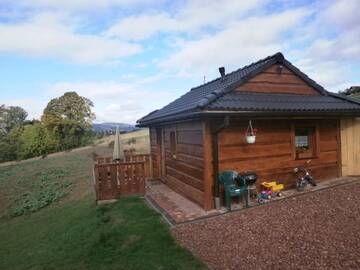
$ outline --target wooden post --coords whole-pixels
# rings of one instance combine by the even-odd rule
[[[354,118],[353,120],[354,130],[355,128],[354,139],[355,140],[354,142],[355,146],[354,151],[354,159],[355,169],[354,174],[356,175],[360,175],[360,118]]]
[[[341,137],[341,126],[340,119],[338,119],[336,124],[337,128],[337,136],[336,134],[337,140],[337,153],[338,171],[338,177],[341,177],[342,175],[342,154]]]
[[[208,121],[203,121],[203,130],[202,128],[203,136],[203,146],[204,168],[204,177],[203,175],[204,181],[204,208],[205,210],[209,210],[214,208],[214,203],[212,191],[214,183],[213,170],[213,165],[212,144],[210,124]]]
[[[359,118],[355,118],[351,119],[341,119],[341,147],[342,173],[343,176],[356,175],[360,175],[360,153],[359,155],[360,149],[360,122]]]

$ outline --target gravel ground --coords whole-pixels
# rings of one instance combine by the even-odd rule
[[[193,252],[203,260],[213,269],[351,269],[360,269],[360,182],[340,186],[287,199],[265,205],[212,218],[199,222],[180,225],[173,229],[173,234],[180,244]]]

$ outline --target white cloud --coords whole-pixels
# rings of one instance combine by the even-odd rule
[[[256,16],[235,22],[225,29],[213,35],[208,35],[197,40],[186,41],[181,44],[179,50],[166,59],[160,62],[161,67],[177,71],[181,74],[194,73],[198,75],[212,73],[217,67],[225,65],[237,68],[254,60],[258,59],[286,48],[286,42],[283,42],[285,33],[299,24],[303,18],[309,15],[310,11],[305,9],[297,9],[266,16]]]
[[[359,21],[357,17],[353,15],[353,12],[360,9],[360,1],[356,0],[338,0],[327,6],[326,5],[325,9],[321,11],[319,16],[321,20],[336,26],[341,29],[351,29],[355,27],[359,28]]]
[[[8,106],[19,106],[23,108],[28,114],[27,120],[28,119],[34,119],[32,118],[38,119],[40,118],[43,112],[43,110],[47,104],[47,102],[42,101],[38,99],[26,98],[28,99],[16,99],[2,100],[2,104],[6,104]]]
[[[80,95],[88,98],[94,102],[94,109],[96,116],[96,122],[106,122],[113,121],[133,124],[140,118],[150,111],[157,109],[159,105],[165,105],[178,96],[174,93],[158,90],[155,91],[144,86],[147,82],[140,82],[126,84],[113,81],[86,81],[84,82],[60,82],[46,86],[47,91],[52,96],[60,96],[69,91],[75,91]],[[155,101],[154,96],[156,96],[156,103]]]
[[[100,1],[80,0],[21,0],[17,1],[3,0],[16,8],[4,11],[9,12],[0,23],[0,53],[13,53],[27,56],[51,58],[67,62],[93,64],[116,63],[136,54],[136,63],[131,63],[132,58],[128,58],[130,68],[121,75],[114,75],[113,80],[107,79],[95,81],[84,81],[81,76],[70,82],[65,76],[60,82],[47,85],[47,90],[54,96],[60,96],[66,91],[74,91],[93,100],[98,121],[120,121],[131,123],[145,114],[166,104],[178,96],[172,92],[166,92],[154,86],[156,81],[164,87],[170,84],[165,80],[176,75],[196,77],[200,79],[204,74],[208,77],[217,76],[217,67],[225,65],[227,72],[279,51],[283,51],[286,57],[316,81],[331,90],[342,89],[357,81],[351,68],[360,61],[360,26],[353,10],[360,10],[360,1],[352,0],[320,1],[310,4],[304,4],[305,8],[300,8],[293,1],[281,0],[279,5],[271,3],[269,8],[270,0],[241,1],[223,0],[168,2],[165,7],[158,8],[164,1],[144,0],[104,0]],[[13,101],[9,104],[19,103],[29,110],[30,115],[39,116],[45,105],[30,99]],[[169,87],[176,88],[177,82],[175,78]],[[138,75],[144,72],[154,74],[146,77]],[[159,68],[159,73],[153,73]]]
[[[260,7],[264,0],[246,1],[234,1],[230,0],[218,1],[195,1],[190,1],[186,2],[185,6],[178,9],[174,14],[162,12],[136,15],[125,18],[121,20],[106,31],[106,36],[115,37],[128,40],[139,40],[146,39],[158,33],[180,32],[188,34],[197,33],[205,28],[210,27],[216,29],[220,29],[231,23],[237,18],[244,16],[251,10]]]
[[[303,48],[295,53],[297,61],[295,61],[307,74],[315,79],[322,85],[331,91],[335,91],[342,90],[353,85],[360,84],[360,80],[353,77],[354,75],[353,69],[356,62],[360,61],[360,25],[356,16],[352,16],[354,10],[360,10],[360,1],[354,0],[338,0],[326,4],[322,3],[317,8],[317,13],[315,19],[310,21],[301,29],[295,35],[299,43],[304,42]]]
[[[116,40],[93,34],[81,34],[77,32],[74,21],[69,21],[61,15],[53,13],[41,13],[23,22],[7,24],[5,23],[0,24],[0,52],[21,54],[26,56],[45,57],[55,58],[64,61],[97,64],[107,62],[112,62],[121,58],[132,55],[141,51],[141,46],[123,41]]]
[[[102,81],[100,82],[59,82],[46,86],[49,92],[54,95],[61,95],[65,92],[74,91],[81,95],[91,99],[104,98],[110,98],[118,97],[124,94],[133,92],[134,88],[132,85],[119,83],[112,81]]]
[[[16,5],[29,8],[47,8],[69,10],[89,10],[106,9],[116,7],[122,7],[138,5],[145,5],[154,4],[160,1],[148,0],[17,0]],[[13,4],[14,1],[7,0]]]
[[[145,15],[128,17],[122,20],[118,23],[114,25],[106,31],[106,35],[112,37],[116,37],[124,39],[135,40],[144,39],[148,38],[154,34],[160,32],[164,32],[174,30],[177,28],[176,22],[172,19],[171,19],[169,15],[165,13],[158,13],[160,14],[149,15]]]
[[[117,122],[133,124],[140,118],[144,115],[143,106],[132,100],[129,100],[122,104],[112,103],[102,109],[96,113],[98,122]]]

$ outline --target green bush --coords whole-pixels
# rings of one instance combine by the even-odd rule
[[[23,159],[38,156],[45,155],[49,153],[57,151],[59,148],[59,141],[56,135],[52,132],[48,130],[40,123],[35,123],[37,124],[31,125],[25,126],[25,127],[20,139],[21,140],[21,144],[19,153],[19,157]]]

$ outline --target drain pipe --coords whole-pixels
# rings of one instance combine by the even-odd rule
[[[229,116],[225,116],[224,119],[223,123],[220,124],[212,133],[212,138],[213,158],[213,176],[215,181],[214,186],[215,207],[217,209],[221,208],[220,207],[220,196],[218,179],[219,167],[219,163],[218,159],[219,153],[218,138],[218,134],[225,128],[229,126],[230,118]]]

